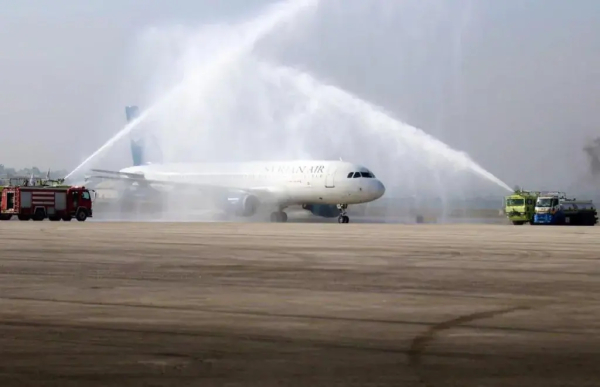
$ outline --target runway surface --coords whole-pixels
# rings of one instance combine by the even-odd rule
[[[168,223],[99,223],[0,222],[0,386],[435,386],[597,386],[600,375],[600,227],[548,227],[472,225],[435,225]]]

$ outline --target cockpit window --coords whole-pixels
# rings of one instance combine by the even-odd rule
[[[350,172],[347,176],[347,178],[361,178],[359,177],[368,178],[375,178],[375,176],[372,172],[366,171],[368,172]]]

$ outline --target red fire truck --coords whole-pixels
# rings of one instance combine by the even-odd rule
[[[88,217],[92,217],[92,198],[89,190],[82,186],[64,186],[60,187],[46,186],[7,186],[2,190],[0,210],[0,220],[9,220],[16,214],[19,220],[29,220],[40,221],[46,218],[52,221],[58,221],[60,220],[69,221],[74,217],[79,221],[85,221]]]

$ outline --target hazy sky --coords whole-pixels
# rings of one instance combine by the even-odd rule
[[[476,161],[509,184],[531,184],[539,188],[557,189],[557,181],[580,179],[585,171],[573,172],[588,165],[581,148],[591,137],[600,135],[600,119],[596,109],[600,96],[600,3],[596,0],[428,0],[326,0],[317,12],[297,31],[270,35],[258,50],[282,63],[306,69],[314,75],[384,107],[403,120],[434,135],[455,148],[468,152]],[[16,1],[0,0],[0,128],[2,135],[2,163],[15,167],[34,166],[72,169],[124,125],[123,106],[139,98],[148,66],[136,77],[140,40],[151,28],[180,24],[191,28],[206,23],[237,21],[258,13],[270,0],[169,0],[92,0]],[[130,161],[126,146],[120,147],[123,163]]]

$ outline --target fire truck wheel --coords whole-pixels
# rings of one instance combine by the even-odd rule
[[[40,208],[36,209],[34,214],[32,218],[32,220],[37,221],[42,221],[45,217],[45,213],[44,209],[43,209]]]
[[[85,211],[83,210],[81,210],[77,212],[76,217],[78,221],[85,221],[87,219],[87,215]]]

